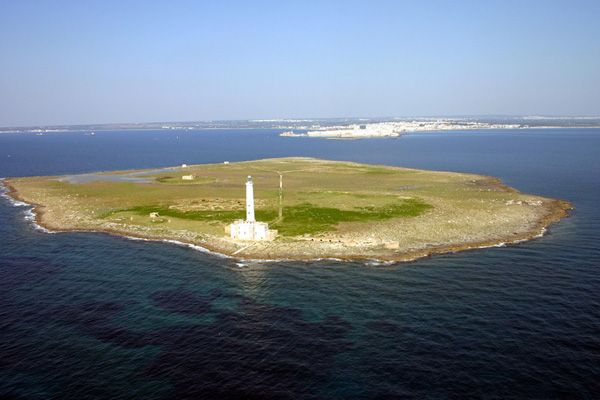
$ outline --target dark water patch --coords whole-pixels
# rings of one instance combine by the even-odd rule
[[[64,325],[100,343],[126,349],[142,349],[152,346],[158,349],[157,355],[147,366],[138,369],[134,379],[162,381],[173,387],[170,398],[296,398],[298,393],[307,398],[317,396],[310,382],[325,380],[330,376],[335,356],[351,350],[353,346],[347,336],[353,329],[348,322],[337,316],[329,316],[318,322],[306,321],[299,310],[289,307],[281,307],[258,302],[249,297],[234,295],[239,307],[233,311],[215,313],[212,323],[174,326],[146,331],[137,331],[114,324],[115,317],[127,311],[132,302],[89,302],[49,309],[45,315],[48,322]],[[154,293],[153,299],[160,299],[171,312],[198,313],[198,299],[203,308],[207,301],[188,292],[175,290]],[[1,364],[4,368],[22,368],[31,374],[47,367],[47,359],[30,357],[27,346],[17,346],[4,352]],[[81,383],[74,385],[70,384],[68,390],[93,398],[104,393],[103,389],[85,387],[90,383]],[[209,296],[213,298],[229,297],[220,290],[212,290]],[[190,309],[180,308],[181,303],[189,300],[192,305]],[[69,358],[57,360],[57,368],[68,362]]]
[[[32,285],[52,278],[58,274],[63,270],[64,266],[51,263],[44,259],[33,257],[20,257],[16,258],[0,258],[0,290],[7,290],[16,286],[25,285]]]
[[[134,331],[111,324],[111,319],[118,313],[126,311],[123,304],[113,303],[84,304],[54,312],[52,318],[71,325],[99,341],[128,348],[139,348],[150,345],[157,346],[160,350],[157,356],[143,371],[142,377],[168,382],[174,386],[173,398],[294,398],[298,392],[310,397],[309,382],[326,378],[330,373],[334,356],[352,349],[352,343],[345,338],[352,328],[348,322],[336,316],[330,316],[319,322],[310,322],[303,320],[298,310],[259,303],[245,297],[235,312],[222,312],[217,314],[212,323],[176,326],[149,331]],[[190,298],[189,293],[177,299]],[[19,359],[18,353],[13,357]]]
[[[83,304],[60,307],[52,311],[49,316],[52,319],[79,326],[91,328],[100,324],[104,324],[120,312],[126,307],[126,303],[120,302],[89,302]]]
[[[211,309],[211,300],[209,299],[202,298],[188,291],[182,290],[166,290],[153,293],[151,297],[155,305],[168,311],[183,314],[203,314],[207,312]]]
[[[377,320],[366,323],[366,328],[374,332],[382,334],[386,336],[393,336],[401,333],[402,331],[401,327],[397,324],[386,320]]]
[[[251,316],[244,312],[248,308],[242,307],[239,313],[220,313],[213,324],[181,327],[163,330],[152,335],[159,337],[163,350],[158,357],[145,371],[148,376],[172,383],[175,387],[174,398],[296,398],[300,392],[306,399],[313,396],[311,382],[322,380],[329,376],[335,355],[349,350],[352,344],[345,338],[350,326],[338,318],[329,318],[320,323],[311,323],[293,318],[284,319],[276,318],[289,310],[278,310],[268,306],[255,304]]]
[[[221,289],[219,288],[215,288],[211,290],[209,294],[209,299],[211,300],[215,300],[217,299],[225,296],[225,292]]]

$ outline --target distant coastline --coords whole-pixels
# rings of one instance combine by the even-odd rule
[[[336,130],[353,129],[364,125],[368,126],[385,124],[399,126],[401,132],[432,131],[454,129],[515,129],[538,128],[600,128],[600,116],[564,117],[538,116],[524,116],[446,117],[426,116],[428,117],[393,117],[371,118],[325,118],[303,119],[267,119],[207,121],[159,122],[137,123],[78,124],[68,125],[44,125],[0,127],[0,133],[25,133],[48,134],[62,132],[128,131],[149,130],[180,131],[232,129],[278,129],[283,130],[287,133],[295,131],[294,136],[304,136],[303,133]],[[425,125],[427,129],[418,129],[420,124]]]
[[[462,121],[442,119],[435,120],[419,120],[387,122],[356,124],[335,126],[311,130],[304,133],[295,133],[292,131],[283,132],[280,136],[289,137],[307,137],[328,138],[353,139],[383,137],[397,137],[403,134],[410,133],[444,131],[456,130],[507,129],[519,129],[527,127],[519,124],[502,124],[472,121]]]

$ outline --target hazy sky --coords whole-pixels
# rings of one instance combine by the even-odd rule
[[[0,0],[0,126],[20,126],[24,125],[296,117],[314,117],[515,114],[600,115],[600,1],[505,1],[281,1],[118,1]]]

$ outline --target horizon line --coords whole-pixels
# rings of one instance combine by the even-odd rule
[[[347,120],[354,121],[385,120],[419,118],[427,119],[436,118],[460,118],[464,119],[471,118],[511,118],[534,119],[600,119],[600,115],[582,114],[560,115],[562,114],[428,114],[422,115],[386,116],[371,117],[359,116],[327,117],[289,117],[267,118],[249,118],[184,120],[147,121],[137,122],[116,122],[82,123],[48,124],[16,125],[4,125],[0,126],[1,130],[14,129],[29,129],[83,127],[122,126],[150,125],[159,124],[181,124],[204,123],[245,122],[253,122],[257,123],[264,122],[309,122]]]

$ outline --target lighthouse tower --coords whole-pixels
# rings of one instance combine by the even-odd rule
[[[248,176],[246,183],[246,219],[235,220],[233,223],[226,227],[226,232],[229,233],[231,238],[237,240],[252,240],[257,241],[274,240],[277,235],[277,230],[268,229],[268,223],[256,221],[255,216],[254,191],[252,176]]]
[[[246,185],[246,222],[255,222],[254,201],[253,181],[251,176],[248,175]]]

